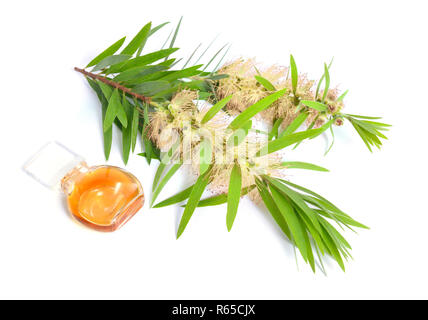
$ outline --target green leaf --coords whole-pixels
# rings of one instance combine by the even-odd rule
[[[133,80],[151,75],[157,72],[159,72],[168,69],[168,66],[160,65],[156,65],[154,66],[144,66],[132,68],[125,71],[119,74],[115,77],[114,76],[114,81],[119,82],[121,82]]]
[[[201,175],[207,171],[207,170],[210,166],[212,162],[212,144],[209,138],[203,138],[199,145],[200,146],[199,151],[199,174]]]
[[[149,36],[153,35],[153,34],[166,25],[170,23],[171,22],[167,22],[163,23],[151,29],[149,33]]]
[[[164,26],[168,24],[169,24],[169,22],[165,22],[153,28],[151,28],[149,32],[147,37],[143,41],[138,49],[137,54],[135,55],[140,56],[141,53],[146,43],[148,38]]]
[[[162,91],[170,89],[171,85],[168,81],[159,80],[155,80],[157,81],[150,81],[139,84],[135,86],[132,90],[133,92],[147,96],[151,97]]]
[[[349,90],[346,90],[343,94],[336,99],[337,102],[338,100],[338,102],[343,100],[347,94]]]
[[[214,206],[223,204],[227,202],[228,198],[228,194],[226,193],[222,193],[222,194],[214,196],[200,200],[197,206],[200,207]],[[241,189],[241,196],[243,196],[247,194],[254,189],[255,185],[251,185],[249,186]]]
[[[231,45],[229,45],[229,46],[221,58],[218,62],[214,69],[212,70],[211,75],[212,75],[217,72],[219,67],[227,54],[229,51],[231,47]]]
[[[104,95],[103,90],[102,92],[101,88],[97,82],[87,77],[87,80],[89,84],[96,93],[101,103],[102,107],[102,117],[103,127],[104,125],[104,121],[108,105],[108,101]],[[103,142],[105,159],[108,160],[111,151],[112,141],[112,127],[106,131],[103,130]]]
[[[305,261],[309,260],[308,259],[308,249],[306,244],[305,235],[305,230],[300,222],[298,217],[294,211],[293,207],[283,195],[273,186],[269,185],[272,196],[275,203],[287,224],[290,230],[295,242]]]
[[[132,138],[131,134],[132,126],[128,126],[122,129],[122,150],[123,160],[125,164],[126,165],[128,161],[130,152],[131,150]],[[129,117],[129,121],[132,121],[133,111],[133,107],[129,102],[126,97],[127,96],[123,96],[122,101],[122,105],[125,111],[125,116]]]
[[[119,50],[119,49],[123,44],[126,38],[125,36],[113,44],[97,56],[85,67],[87,68],[95,65],[105,58],[109,56],[111,56]]]
[[[197,70],[203,65],[198,65],[184,69],[175,71],[161,78],[161,80],[170,81],[187,78],[197,75],[201,73],[201,70]]]
[[[284,136],[288,135],[295,132],[305,121],[309,115],[307,112],[301,112],[286,129],[282,132],[279,135],[280,138]]]
[[[119,103],[117,111],[117,117],[121,124],[123,128],[127,128],[128,124],[128,118],[123,106],[122,103]]]
[[[196,52],[202,44],[201,42],[195,49],[189,57],[188,59],[183,66],[183,68],[185,68],[191,60]]]
[[[330,128],[334,122],[334,119],[331,119],[319,128],[315,130],[319,130],[320,131],[309,139],[313,139],[317,137]]]
[[[241,169],[238,163],[236,163],[232,169],[230,177],[227,200],[227,210],[226,223],[229,232],[231,230],[234,221],[236,217],[237,212],[241,194],[242,180],[241,173]]]
[[[321,103],[316,101],[304,100],[299,101],[304,105],[310,108],[323,112],[327,110],[327,106],[323,103]]]
[[[157,171],[156,171],[152,186],[152,190],[154,191],[155,190],[160,179],[165,168],[166,168],[166,164],[162,162],[160,162],[158,166]]]
[[[286,162],[282,162],[281,165],[284,166],[289,169],[302,169],[311,170],[328,172],[329,170],[325,168],[309,163],[303,162],[288,161]]]
[[[108,69],[108,73],[119,73],[132,68],[143,66],[153,63],[163,58],[167,57],[179,49],[177,48],[172,48],[168,49],[164,49],[144,55],[134,58],[124,62],[118,63],[113,65]]]
[[[293,93],[296,94],[298,82],[298,73],[297,68],[293,55],[290,55],[290,62],[291,76]]]
[[[205,175],[200,175],[192,189],[192,190],[189,196],[189,199],[184,210],[178,229],[177,236],[177,240],[184,231],[193,213],[196,208],[203,193],[209,181],[209,174],[203,174]]]
[[[256,75],[255,78],[260,84],[262,84],[265,89],[269,91],[276,91],[276,89],[272,83],[267,79],[259,75]]]
[[[344,223],[354,226],[362,228],[368,229],[368,227],[354,220],[348,215],[341,210],[336,206],[325,198],[318,194],[313,191],[296,184],[281,179],[282,182],[294,188],[304,192],[311,195],[315,197],[319,205],[321,203],[321,207],[325,210],[333,212],[336,216],[338,218],[343,219]]]
[[[245,139],[248,134],[248,133],[252,126],[252,122],[253,121],[249,120],[238,129],[233,132],[228,138],[227,142],[227,146],[237,146],[241,144]]]
[[[303,232],[304,238],[306,245],[306,249],[308,254],[307,258],[308,262],[310,265],[313,272],[315,273],[315,262],[313,254],[312,249],[311,243],[308,235],[308,231],[304,229]],[[299,216],[297,216],[302,227],[304,226],[304,222],[302,221],[303,219]]]
[[[210,64],[214,61],[217,56],[228,44],[225,44],[222,48],[217,51],[214,55],[205,66],[203,70],[203,71],[207,69]]]
[[[98,80],[97,79],[97,83],[101,90],[103,94],[108,102],[113,92],[113,88],[110,86]]]
[[[282,214],[279,210],[272,197],[270,193],[263,183],[257,180],[256,181],[257,187],[260,195],[268,210],[272,216],[275,221],[290,241],[292,238],[291,233],[287,223],[284,218]]]
[[[170,44],[169,48],[172,48],[174,45],[178,32],[179,31],[182,20],[183,17],[181,17],[178,23],[176,28],[172,39]],[[165,59],[166,60],[168,59],[168,55]]]
[[[196,61],[195,63],[196,65],[205,54],[209,49],[215,41],[217,39],[215,38],[214,38],[204,51],[202,53]]]
[[[365,116],[350,114],[345,114],[345,116],[350,116],[356,118],[365,119],[374,120],[381,119],[381,117],[377,117]]]
[[[335,140],[335,134],[334,136],[333,126],[330,126],[330,130],[332,137],[332,141],[328,149],[327,150],[324,155],[327,155],[332,148],[334,144]]]
[[[111,65],[118,64],[116,63],[121,63],[130,59],[131,57],[131,55],[120,54],[121,55],[112,55],[107,57],[103,59],[97,64],[95,66],[92,70],[93,71],[98,71],[103,69]]]
[[[297,207],[301,209],[304,214],[310,219],[314,226],[316,230],[321,231],[320,226],[318,221],[316,217],[316,212],[308,206],[302,197],[299,193],[289,188],[279,181],[280,180],[264,176],[265,179],[268,180],[270,185],[272,185],[279,190],[285,195],[290,198]]]
[[[150,22],[145,25],[123,50],[122,53],[123,54],[133,55],[140,47],[145,41],[147,38],[151,28],[151,22]]]
[[[150,165],[153,153],[153,148],[151,140],[147,137],[147,130],[149,123],[148,109],[148,105],[144,103],[144,122],[141,134],[142,140],[144,146],[145,152],[145,156],[148,163]]]
[[[108,105],[104,119],[103,128],[104,132],[111,128],[114,121],[117,115],[118,110],[121,106],[120,97],[118,90],[119,89],[115,89],[112,94],[109,100]]]
[[[324,89],[322,101],[325,101],[325,99],[327,95],[330,84],[330,77],[328,68],[326,64],[324,62],[325,78],[325,87]]]
[[[322,83],[325,77],[325,70],[321,77],[319,81],[318,82],[315,95],[315,99],[319,98],[318,97],[319,90]],[[328,66],[328,70],[330,68],[333,62],[334,58],[332,58]]]
[[[279,128],[283,121],[283,118],[277,118],[274,123],[271,131],[268,136],[268,139],[269,141],[273,139],[278,137],[278,134]]]
[[[312,137],[319,134],[320,128],[318,129],[311,129],[287,135],[282,136],[282,137],[269,142],[257,152],[256,156],[259,156],[271,153],[282,149],[295,143]]]
[[[260,112],[268,108],[271,104],[277,100],[285,94],[287,89],[283,89],[276,92],[262,99],[256,103],[249,107],[237,116],[230,124],[228,128],[235,130],[239,128],[254,116]]]
[[[185,200],[189,197],[194,185],[193,185],[178,193],[173,196],[166,199],[153,206],[153,208],[158,208],[167,206],[181,202]]]
[[[135,105],[133,108],[132,120],[131,127],[131,142],[132,150],[134,153],[135,149],[137,140],[139,124],[139,113]]]
[[[339,265],[343,271],[345,271],[345,267],[339,251],[338,251],[337,247],[332,238],[325,228],[323,227],[324,228],[322,238],[330,252],[330,253]]]
[[[207,113],[204,116],[201,122],[203,124],[204,124],[210,120],[233,98],[233,96],[231,95],[219,101],[209,109]]]
[[[159,183],[153,193],[152,196],[150,204],[150,206],[152,206],[162,189],[164,188],[167,183],[171,178],[177,171],[181,166],[183,164],[179,163],[177,164],[173,164],[171,167]]]

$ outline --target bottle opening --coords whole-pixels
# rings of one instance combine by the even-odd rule
[[[61,179],[75,167],[84,162],[83,158],[56,141],[48,143],[37,152],[24,164],[23,169],[24,171],[40,183],[45,186],[51,189],[60,190],[61,186]]]

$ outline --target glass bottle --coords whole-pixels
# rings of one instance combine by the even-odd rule
[[[24,170],[34,178],[44,185],[52,189],[60,190],[65,194],[69,212],[77,219],[89,227],[101,231],[114,231],[122,226],[137,213],[144,203],[144,193],[141,184],[134,175],[118,167],[105,165],[88,167],[84,159],[57,142],[51,142],[46,145],[25,164]]]

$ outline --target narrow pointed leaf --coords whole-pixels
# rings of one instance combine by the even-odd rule
[[[137,140],[139,124],[139,113],[136,107],[134,105],[133,110],[131,128],[131,140],[132,152],[136,151],[135,150]]]
[[[349,90],[346,90],[343,94],[336,99],[336,101],[343,101],[343,100],[347,94]]]
[[[304,233],[305,231],[303,227],[295,213],[293,208],[290,204],[278,190],[274,187],[270,185],[270,189],[272,197],[280,212],[284,218],[290,230],[295,242],[305,261],[307,261],[308,257],[308,252],[306,244],[305,237]]]
[[[166,166],[166,164],[162,162],[160,162],[158,166],[157,171],[156,171],[152,186],[152,190],[153,192],[156,188],[164,170],[165,170]]]
[[[318,97],[319,90],[322,83],[325,77],[325,69],[319,81],[318,82],[315,95],[315,99],[319,98]],[[334,58],[332,58],[328,66],[328,68],[329,70],[333,62]]]
[[[178,193],[173,196],[166,199],[153,206],[153,208],[158,208],[167,206],[181,202],[185,200],[189,197],[194,185],[193,185]]]
[[[128,161],[132,143],[132,126],[130,126],[122,128],[122,152],[123,160],[125,164],[126,165]],[[122,101],[122,105],[125,112],[125,116],[128,117],[129,121],[132,121],[133,111],[134,108],[129,102],[125,96],[123,96]]]
[[[269,142],[257,153],[257,157],[258,156],[271,153],[280,150],[297,142],[299,142],[305,139],[311,138],[314,136],[319,134],[320,129],[311,129],[309,130],[303,131],[282,136],[282,137]]]
[[[203,124],[204,124],[210,120],[233,98],[233,96],[229,96],[219,101],[209,109],[207,113],[204,116],[201,122]]]
[[[97,56],[85,67],[87,68],[95,65],[105,58],[109,56],[111,56],[115,54],[123,44],[126,38],[127,37],[124,37],[122,38],[113,44]]]
[[[204,175],[199,176],[189,196],[189,199],[184,210],[178,229],[177,238],[179,238],[184,231],[193,213],[196,208],[201,197],[209,181],[208,179],[208,175],[204,174]]]
[[[92,70],[93,71],[98,71],[103,69],[111,65],[118,64],[116,63],[121,63],[130,59],[131,57],[131,55],[121,54],[119,55],[114,55],[106,57],[97,64],[95,66]]]
[[[269,91],[276,91],[276,89],[272,83],[267,79],[259,75],[256,75],[255,78],[259,83],[263,85],[263,87]]]
[[[290,241],[292,237],[290,230],[287,223],[284,218],[284,217],[279,210],[272,197],[268,189],[264,186],[262,182],[256,181],[259,193],[266,207],[272,216],[275,221]]]
[[[330,79],[329,70],[326,64],[324,64],[325,76],[325,87],[324,89],[322,101],[325,101],[328,91],[330,84]]]
[[[217,56],[228,44],[226,44],[220,49],[219,49],[209,61],[207,64],[205,64],[203,71],[205,71],[208,67],[214,60]]]
[[[222,194],[203,199],[199,200],[198,207],[203,207],[220,205],[226,203],[227,203],[228,198],[228,194],[226,193],[222,193]],[[241,189],[241,197],[245,195],[251,191],[255,188],[255,184]]]
[[[212,144],[210,140],[208,139],[204,139],[200,142],[199,157],[199,174],[201,175],[206,172],[207,168],[208,169],[212,162]]]
[[[181,25],[182,19],[184,17],[181,17],[178,23],[176,28],[172,39],[171,40],[169,48],[172,48],[173,47],[175,42]],[[165,59],[166,60],[168,59],[168,55]]]
[[[237,146],[241,144],[245,139],[248,134],[248,133],[252,126],[252,122],[253,121],[249,120],[238,129],[234,131],[230,137],[228,137],[227,144],[229,146]]]
[[[230,177],[228,192],[227,210],[226,223],[229,232],[233,225],[233,223],[236,217],[237,212],[241,194],[242,180],[241,174],[241,169],[238,163],[236,163],[232,169]]]
[[[269,141],[273,139],[278,137],[278,134],[279,128],[283,121],[283,118],[279,118],[277,119],[276,119],[273,126],[271,131],[268,136],[268,139]]]
[[[305,100],[301,100],[301,103],[306,106],[310,108],[315,109],[315,110],[323,112],[327,110],[327,106],[323,103],[322,103],[315,101]]]
[[[132,68],[118,74],[114,79],[114,81],[119,82],[129,81],[134,80],[141,78],[146,77],[155,73],[168,69],[168,67],[163,65],[156,65],[154,66],[144,66]]]
[[[121,106],[120,97],[119,93],[117,89],[115,89],[112,94],[109,100],[108,105],[104,119],[103,128],[104,131],[106,131],[110,128],[111,128],[114,121],[117,115],[118,110]]]
[[[298,73],[297,68],[293,55],[290,55],[290,62],[291,76],[293,93],[295,94],[297,89],[298,81]]]
[[[89,78],[87,78],[88,83],[89,83],[92,88],[96,93],[101,103],[102,107],[102,121],[104,127],[104,121],[108,105],[108,101],[105,96],[101,88],[97,82]],[[103,129],[103,143],[105,159],[108,160],[111,151],[112,141],[112,127],[109,128],[109,129],[105,131]]]
[[[287,89],[283,89],[268,96],[262,99],[248,108],[240,114],[230,123],[229,128],[235,130],[239,128],[254,116],[260,112],[266,109],[274,102],[284,95]]]
[[[150,81],[139,84],[135,86],[132,90],[133,92],[144,95],[145,96],[151,97],[165,90],[167,90],[171,88],[170,82],[161,80],[156,80],[158,81]]]
[[[289,169],[302,169],[327,172],[330,170],[310,163],[304,162],[288,161],[286,162],[282,162],[281,165]]]
[[[197,75],[201,73],[201,70],[198,69],[203,65],[197,65],[195,66],[173,72],[161,78],[161,80],[169,81],[173,81],[175,80],[188,78]]]
[[[113,65],[108,69],[108,73],[118,73],[133,68],[148,65],[168,56],[178,50],[178,48],[171,48],[169,49],[164,49],[144,55],[119,63]]]
[[[162,190],[171,178],[177,171],[181,166],[183,164],[179,163],[177,164],[173,164],[172,166],[165,175],[159,183],[154,191],[152,195],[151,202],[151,207]]]
[[[191,60],[196,52],[202,44],[201,42],[195,49],[189,57],[188,59],[183,66],[183,68],[185,68]]]
[[[289,188],[283,184],[277,179],[265,176],[265,179],[269,181],[269,184],[273,185],[278,190],[291,199],[292,202],[297,205],[298,208],[310,219],[314,226],[316,230],[320,231],[320,227],[319,223],[317,219],[317,215],[315,211],[309,207],[299,193]]]
[[[133,55],[140,47],[142,44],[147,38],[151,28],[151,22],[148,22],[138,33],[123,50],[122,53],[123,54]]]
[[[295,132],[305,121],[309,115],[308,112],[301,112],[286,129],[282,132],[279,135],[280,138],[286,135],[288,135]]]

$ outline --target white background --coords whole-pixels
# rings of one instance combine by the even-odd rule
[[[84,1],[3,1],[0,6],[1,64],[0,271],[0,298],[174,298],[178,299],[233,298],[275,299],[294,298],[428,298],[427,289],[428,281],[426,185],[427,178],[426,125],[428,115],[427,6],[425,1]],[[380,115],[393,126],[383,150],[370,153],[349,125],[338,129],[336,144],[330,154],[323,157],[328,138],[319,138],[288,154],[290,159],[317,163],[330,169],[331,173],[308,173],[296,170],[289,173],[289,178],[324,195],[355,218],[370,226],[372,230],[345,234],[353,247],[354,260],[349,262],[345,274],[331,260],[327,264],[327,277],[318,271],[315,275],[300,261],[297,270],[292,249],[266,211],[243,199],[232,231],[228,234],[225,223],[225,207],[197,210],[182,237],[174,240],[181,210],[178,206],[162,209],[149,209],[148,204],[123,228],[113,233],[95,232],[75,222],[66,211],[63,197],[43,187],[22,172],[21,168],[26,159],[47,141],[57,140],[83,156],[92,164],[104,164],[100,122],[100,104],[82,76],[73,71],[74,66],[82,67],[99,52],[124,35],[131,37],[149,20],[156,24],[168,21],[176,23],[182,14],[184,19],[177,41],[185,57],[200,41],[206,45],[219,34],[214,50],[227,42],[233,44],[229,57],[257,57],[258,61],[288,65],[289,54],[293,53],[300,71],[307,72],[310,78],[319,79],[325,63],[336,57],[331,70],[332,84],[350,90],[345,102],[347,112],[368,115]],[[141,180],[148,196],[156,165],[149,167],[144,158],[132,155],[127,168]],[[160,195],[160,200],[183,188],[189,177],[182,173]],[[120,137],[117,133],[109,164],[123,166],[120,153]],[[151,48],[158,49],[169,32],[169,26],[151,44]]]

